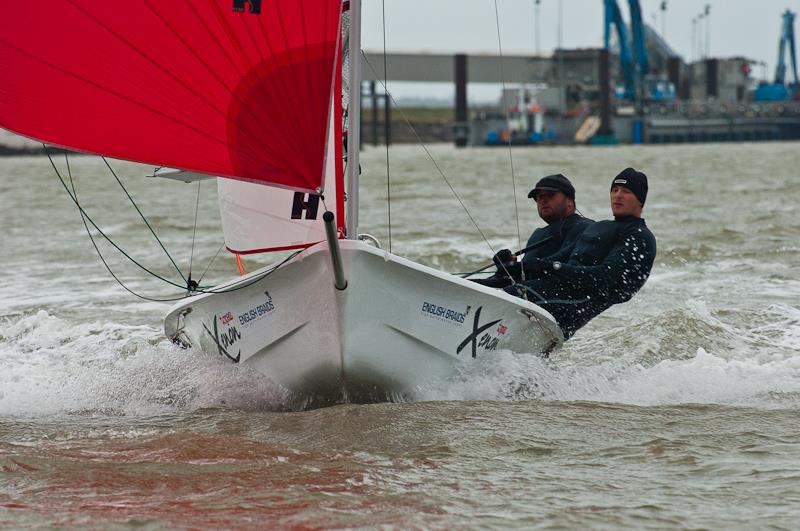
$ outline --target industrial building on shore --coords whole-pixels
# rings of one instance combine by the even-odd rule
[[[366,113],[362,136],[363,142],[413,141],[417,135],[427,141],[452,141],[459,145],[496,145],[658,143],[782,140],[800,139],[800,90],[795,53],[794,14],[787,9],[781,16],[778,65],[774,76],[769,78],[754,59],[746,57],[712,57],[701,53],[695,60],[685,61],[656,30],[642,22],[637,0],[629,0],[632,22],[623,22],[615,0],[606,0],[605,43],[603,48],[557,49],[549,56],[408,53],[398,54],[366,53],[364,72],[367,81],[364,104]],[[451,119],[410,124],[419,130],[410,137],[402,132],[408,128],[402,113],[392,112],[388,96],[376,93],[376,87],[386,80],[452,82],[455,86],[455,107]],[[467,96],[468,83],[502,83],[506,87],[494,108],[471,108]]]

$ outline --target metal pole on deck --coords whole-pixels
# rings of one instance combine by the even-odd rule
[[[344,272],[337,230],[335,226],[333,213],[327,210],[323,215],[323,219],[325,227],[327,241],[331,257],[332,265],[334,276],[334,285],[338,291],[344,290],[347,286],[347,281]]]

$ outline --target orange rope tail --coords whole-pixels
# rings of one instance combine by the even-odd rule
[[[240,276],[245,276],[246,272],[244,265],[241,259],[241,257],[238,253],[234,256],[236,256],[236,262],[238,270]]]

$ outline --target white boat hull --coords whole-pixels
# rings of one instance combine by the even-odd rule
[[[428,380],[450,376],[457,364],[488,356],[500,348],[535,355],[549,352],[563,344],[563,335],[551,316],[538,306],[507,294],[410,261],[358,241],[341,240],[341,250],[348,286],[343,290],[335,289],[330,254],[325,242],[313,246],[270,273],[265,268],[185,300],[173,307],[165,318],[165,334],[177,342],[222,355],[233,362],[248,364],[275,382],[318,403],[344,401],[382,401],[406,397]]]

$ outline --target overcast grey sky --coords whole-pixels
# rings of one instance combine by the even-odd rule
[[[374,51],[383,49],[382,7],[385,3],[386,19],[386,46],[389,51],[480,52],[498,52],[498,40],[494,0],[362,0],[363,22],[362,34],[363,48]],[[692,60],[692,19],[700,14],[707,3],[711,5],[709,39],[711,55],[719,57],[742,56],[767,63],[767,76],[772,78],[776,64],[782,13],[788,8],[795,12],[800,11],[800,0],[668,0],[664,21],[667,41],[686,60]],[[543,55],[551,52],[558,44],[559,3],[563,10],[563,46],[568,47],[600,47],[603,40],[603,0],[540,0],[540,42]],[[535,53],[534,0],[496,0],[499,17],[501,43],[504,53]],[[660,31],[662,27],[661,0],[640,0],[645,22]],[[625,19],[629,21],[628,0],[617,0]],[[440,97],[453,91],[446,86],[432,92]],[[403,84],[402,96],[408,95],[409,85]],[[706,24],[704,20],[702,34],[705,42]],[[759,77],[762,73],[759,67],[753,72]],[[795,33],[800,32],[795,22]],[[390,84],[389,90],[397,93]]]

